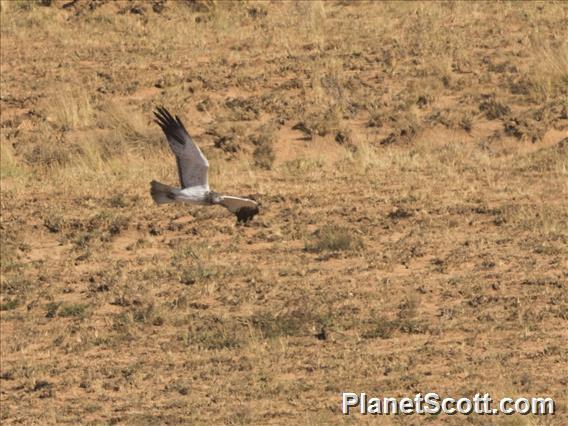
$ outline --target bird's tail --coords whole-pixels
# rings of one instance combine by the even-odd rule
[[[161,183],[156,181],[151,181],[151,195],[156,204],[160,205],[161,204],[176,202],[175,201],[177,197],[179,190],[170,186]]]

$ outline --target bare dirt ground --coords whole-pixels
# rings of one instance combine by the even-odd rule
[[[537,425],[567,423],[568,355],[568,228],[567,3],[560,2],[405,3],[152,1],[86,1],[1,2],[1,23],[1,418],[3,424],[349,424],[354,422]],[[151,112],[159,104],[179,115],[211,161],[210,184],[220,192],[257,195],[263,210],[249,226],[235,226],[233,217],[222,207],[154,206],[149,195],[149,180],[177,183],[173,158]],[[551,396],[556,400],[556,416],[393,416],[378,419],[341,415],[341,391],[398,397],[433,391],[452,398],[488,392],[493,398]]]

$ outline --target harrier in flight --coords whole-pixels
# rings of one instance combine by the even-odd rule
[[[206,158],[186,130],[180,119],[176,115],[175,119],[164,107],[158,107],[155,116],[155,122],[161,127],[176,158],[177,166],[181,188],[175,188],[155,181],[151,181],[151,194],[153,199],[158,205],[168,203],[176,202],[200,205],[222,205],[237,216],[237,223],[246,223],[259,213],[259,206],[257,202],[251,199],[220,194],[210,190],[208,182],[208,172],[209,164]]]

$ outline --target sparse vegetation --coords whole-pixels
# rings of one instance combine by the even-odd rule
[[[14,309],[18,306],[18,302],[17,299],[13,299],[11,300],[7,300],[3,302],[0,303],[0,311],[5,311]]]
[[[86,305],[73,303],[72,304],[68,304],[61,306],[58,310],[57,315],[61,317],[82,317],[85,315]]]
[[[272,169],[274,163],[275,157],[274,150],[271,143],[266,142],[257,146],[253,152],[253,156],[255,164],[257,167],[268,170]]]
[[[315,252],[330,251],[340,251],[356,249],[361,247],[361,240],[353,235],[353,231],[346,228],[336,226],[328,225],[316,231],[312,242],[306,242],[306,250]]]
[[[557,414],[551,418],[492,416],[496,424],[566,423],[566,381],[558,374],[566,360],[568,225],[568,148],[566,2],[252,2],[139,0],[1,1],[0,196],[0,403],[2,424],[280,424],[284,423],[335,424],[351,420],[339,414],[341,390],[404,396],[429,389],[455,398],[481,390],[493,396],[551,396],[557,400]],[[178,180],[171,154],[151,112],[161,104],[179,116],[210,161],[210,186],[221,192],[257,195],[262,213],[246,226],[235,227],[225,209],[153,205],[148,193],[151,178],[174,185]],[[443,416],[431,421],[462,425],[464,416]],[[393,417],[394,423],[426,419]]]

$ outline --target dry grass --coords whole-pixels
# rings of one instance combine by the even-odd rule
[[[565,102],[568,97],[568,41],[558,41],[552,44],[539,38],[532,43],[530,55],[532,59],[527,75],[529,86],[528,92],[532,99],[541,102],[563,98]]]
[[[562,424],[566,422],[566,380],[561,367],[566,364],[568,197],[566,10],[564,2],[322,2],[234,3],[215,1],[82,1],[63,7],[68,2],[1,1],[1,161],[0,286],[2,423],[249,424],[334,424],[355,421],[340,414],[340,391],[362,391],[376,395],[408,396],[428,390],[455,397],[486,391],[493,396],[553,396],[558,414],[552,418],[494,417],[496,424]],[[237,227],[224,209],[179,206],[155,207],[147,194],[150,179],[176,184],[175,167],[159,129],[152,122],[152,109],[161,104],[180,115],[210,160],[210,184],[218,191],[257,196],[263,211],[249,226]],[[419,424],[425,418],[391,417],[389,422]],[[462,424],[464,417],[441,417],[440,423]],[[472,417],[467,420],[480,425],[488,420]]]

